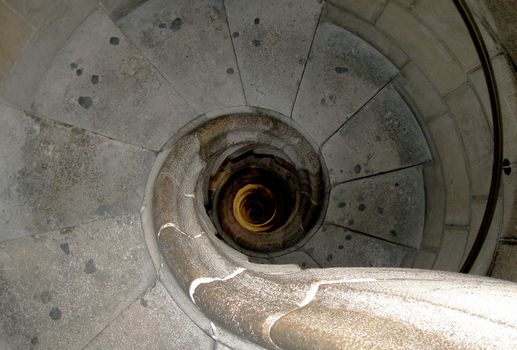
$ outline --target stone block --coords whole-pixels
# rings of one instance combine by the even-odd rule
[[[466,75],[463,69],[451,55],[434,34],[430,31],[416,18],[405,8],[392,1],[387,6],[377,22],[377,26],[391,36],[397,45],[399,45],[419,67],[442,95],[455,89],[461,85],[466,81]]]
[[[322,20],[327,21],[348,30],[369,43],[378,50],[392,62],[399,69],[408,63],[408,57],[390,38],[371,23],[356,16],[348,12],[343,11],[336,7],[331,5],[325,5],[323,11]]]
[[[468,236],[468,231],[459,229],[445,229],[440,250],[433,269],[437,270],[446,271],[458,272],[462,264]]]
[[[7,76],[12,66],[32,33],[32,27],[22,18],[8,7],[0,2],[0,82]]]
[[[429,125],[429,130],[437,149],[444,176],[446,195],[446,201],[445,224],[449,225],[464,226],[469,225],[470,221],[470,186],[469,177],[467,169],[467,159],[462,142],[457,133],[456,128],[448,113],[434,120]]]
[[[18,238],[33,233],[38,233],[138,211],[141,205],[148,172],[154,159],[152,152],[117,142],[85,131],[46,120],[28,117],[24,113],[5,107],[0,107],[0,114],[0,157],[0,241]]]
[[[499,200],[486,238],[484,242],[481,250],[472,268],[470,273],[486,276],[494,258],[495,252],[501,232],[502,224],[503,205],[502,200]],[[485,212],[487,201],[485,200],[472,200],[472,221],[470,227],[468,239],[466,248],[464,258],[468,255],[477,236]]]
[[[416,16],[442,40],[457,58],[465,71],[471,70],[480,65],[478,56],[470,35],[462,18],[453,2],[449,0],[421,0],[416,2],[412,9]]]
[[[33,107],[36,113],[66,123],[93,131],[124,142],[155,150],[159,150],[172,135],[185,124],[196,117],[196,113],[151,64],[125,37],[104,12],[99,10],[91,15],[74,33],[59,53],[43,79],[36,95]]]
[[[29,23],[35,28],[38,28],[45,23],[45,22],[53,12],[59,11],[58,7],[63,5],[67,1],[61,0],[2,0],[7,4],[25,19]]]
[[[138,214],[95,222],[6,242],[0,244],[0,335],[13,349],[28,349],[35,345],[44,349],[82,349],[120,313],[148,288],[155,278],[155,271],[147,252]]]
[[[427,269],[431,270],[432,269],[437,257],[437,253],[422,250],[418,252],[414,263],[413,268],[422,269]]]
[[[439,248],[441,241],[444,225],[444,217],[446,209],[445,202],[446,190],[441,167],[438,163],[431,163],[423,167],[423,174],[424,178],[426,203],[425,208],[425,220],[422,244],[427,247]]]
[[[336,131],[355,113],[388,83],[397,73],[396,68],[380,53],[368,43],[344,29],[327,22],[322,22],[318,28],[311,52],[293,111],[293,119],[299,123],[304,129],[310,133],[317,143],[321,144]]]
[[[493,160],[493,140],[489,126],[484,111],[473,90],[468,85],[464,85],[463,87],[448,95],[446,99],[452,117],[460,132],[465,149],[466,155],[469,161],[469,168],[471,183],[471,191],[472,195],[488,195],[489,191],[491,175],[491,167]]]
[[[424,227],[425,209],[425,200],[423,176],[420,168],[416,167],[357,180],[338,185],[331,190],[330,198],[325,221],[337,224],[344,227],[389,241],[416,248],[420,246]]]
[[[446,112],[447,108],[437,90],[414,62],[410,62],[403,68],[398,76],[394,79],[393,84],[404,97],[406,101],[417,113],[424,120],[429,120],[433,117],[440,115]]]
[[[509,244],[501,243],[498,247],[493,269],[491,273],[491,277],[502,279],[514,282],[517,282],[517,244]]]
[[[336,184],[354,179],[416,165],[431,161],[432,157],[425,138],[415,117],[402,98],[393,87],[387,86],[372,99],[358,112],[341,127],[322,147],[322,153],[328,168],[331,183]]]
[[[269,0],[263,1],[245,0],[225,1],[226,12],[245,93],[248,105],[261,107],[280,112],[285,115],[290,116],[298,88],[304,69],[321,11],[321,4],[312,0],[289,0],[283,1]]]
[[[68,1],[63,1],[62,4],[54,9],[39,28],[30,38],[0,88],[0,94],[14,105],[23,110],[30,110],[34,95],[43,77],[52,63],[57,53],[66,42],[75,29],[96,9],[98,5],[97,1],[91,0],[70,0]]]
[[[175,88],[194,108],[200,114],[219,109],[245,104],[244,95],[227,22],[223,0],[201,0],[197,1],[185,0],[149,0],[116,23],[136,46],[140,49]]]
[[[190,320],[183,312],[171,297],[159,281],[153,287],[135,301],[88,345],[84,350],[107,349],[147,349],[151,350],[172,349],[213,349],[213,340]]]
[[[322,267],[396,267],[400,267],[404,258],[408,251],[407,248],[369,236],[360,234],[334,225],[324,225],[307,244],[302,248]]]
[[[329,3],[338,7],[354,14],[370,22],[375,22],[381,13],[388,2],[388,0],[371,0],[367,1],[347,0],[328,0]]]
[[[282,256],[276,257],[272,259],[272,263],[279,264],[295,264],[299,266],[303,269],[312,268],[317,268],[321,267],[308,255],[300,250],[298,250],[291,253]]]

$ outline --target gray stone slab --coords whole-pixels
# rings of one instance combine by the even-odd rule
[[[98,6],[98,2],[94,0],[59,0],[59,5],[52,8],[44,8],[46,0],[39,1],[31,0],[16,1],[20,6],[29,2],[44,10],[49,16],[43,15],[44,23],[33,34],[14,63],[7,77],[0,86],[0,93],[7,100],[24,110],[29,110],[37,88],[40,82],[47,71],[58,51],[62,48],[73,32]]]
[[[118,22],[122,30],[144,53],[172,83],[185,99],[190,102],[199,113],[239,105],[244,105],[245,101],[226,18],[223,0],[152,0],[145,3]]]
[[[324,225],[307,244],[303,249],[322,267],[400,267],[403,259],[409,249],[395,244],[364,235],[352,232],[344,228],[332,225]]]
[[[34,101],[33,108],[38,114],[103,134],[118,140],[156,150],[160,149],[173,133],[186,123],[196,117],[196,113],[188,104],[130,42],[124,37],[120,31],[102,11],[96,11],[78,28],[60,51],[40,85]]]
[[[321,4],[313,0],[268,0],[264,1],[244,0],[230,0],[225,2],[229,25],[233,40],[248,105],[258,106],[280,112],[286,115],[290,115],[298,87],[304,68],[321,10]]]
[[[33,27],[38,27],[45,22],[45,21],[52,13],[56,11],[56,7],[63,4],[66,1],[60,0],[41,0],[37,1],[31,0],[3,0],[7,4],[25,19],[30,22]]]
[[[513,243],[507,243],[501,242],[498,248],[497,254],[495,260],[493,270],[491,274],[492,277],[512,281],[517,283],[517,245]]]
[[[434,143],[437,149],[437,153],[442,169],[445,188],[446,211],[445,212],[445,224],[453,226],[467,226],[470,222],[470,188],[471,186],[466,161],[467,161],[463,142],[457,133],[456,126],[447,113],[428,124],[429,130]]]
[[[470,70],[480,65],[479,59],[471,37],[459,12],[452,1],[446,0],[433,0],[431,1],[417,1],[412,9],[416,16],[443,41],[458,59],[459,62],[466,71]]]
[[[351,13],[346,11],[343,11],[327,3],[324,7],[322,16],[322,20],[333,23],[353,33],[362,38],[373,46],[388,58],[396,67],[401,68],[405,66],[409,60],[406,54],[384,33],[377,28],[374,24],[362,19]]]
[[[38,233],[123,214],[135,212],[140,208],[148,172],[154,159],[154,154],[143,149],[116,142],[80,129],[45,120],[30,117],[13,109],[0,106],[0,199],[0,241],[12,239],[33,233]]]
[[[342,9],[352,13],[371,22],[375,22],[375,21],[379,16],[388,2],[387,0],[371,0],[367,1],[345,0],[329,0],[328,2]]]
[[[307,65],[293,111],[293,118],[321,144],[370,99],[388,82],[397,74],[397,70],[390,61],[368,43],[348,31],[332,24],[323,22],[318,27]]]
[[[192,322],[183,312],[167,292],[161,283],[157,282],[155,286],[139,298],[86,347],[85,350],[103,349],[154,349],[158,350],[165,349],[212,349],[214,344],[212,339]]]
[[[327,165],[331,182],[335,184],[350,180],[410,166],[430,161],[432,157],[425,137],[414,115],[399,94],[391,86],[387,86],[378,94],[323,145],[322,150],[323,156]]]
[[[413,268],[422,269],[432,269],[436,259],[436,253],[422,250],[420,251],[419,251],[414,262]]]
[[[325,220],[329,222],[393,242],[416,248],[420,246],[424,227],[425,209],[425,197],[423,176],[420,167],[415,167],[390,173],[383,174],[338,185],[331,190],[330,198]]]
[[[28,237],[0,244],[0,338],[4,338],[12,349],[81,349],[112,320],[148,288],[155,278],[155,272],[144,241],[138,215],[129,215],[103,221],[94,222],[66,229]]]
[[[302,269],[313,268],[317,268],[321,267],[309,256],[301,250],[298,250],[291,253],[282,256],[276,257],[272,259],[273,263],[278,264],[294,264],[299,265]]]
[[[446,208],[445,204],[446,192],[446,187],[442,173],[442,169],[439,163],[432,163],[424,165],[423,169],[423,173],[426,192],[426,209],[425,224],[422,242],[422,245],[439,249],[444,228],[444,220]]]
[[[468,162],[471,184],[471,194],[475,196],[478,195],[488,195],[490,187],[490,182],[492,173],[493,151],[493,138],[491,134],[490,125],[487,121],[483,108],[471,86],[465,85],[455,91],[447,96],[446,100],[450,110],[452,119],[456,122],[462,140],[465,146],[465,153],[469,162]]]
[[[422,23],[418,20],[411,11],[394,1],[390,1],[387,5],[376,23],[376,26],[390,36],[400,48],[404,50],[411,60],[416,63],[437,89],[443,95],[455,89],[461,85],[466,81],[466,74],[460,65],[438,38]]]
[[[464,253],[466,248],[468,237],[468,231],[460,229],[445,229],[442,240],[442,244],[433,268],[434,270],[449,271],[455,272],[459,271],[463,262]]]

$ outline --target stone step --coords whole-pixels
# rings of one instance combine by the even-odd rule
[[[210,111],[245,104],[243,91],[226,17],[223,0],[149,0],[117,22],[121,29],[158,69],[163,75],[194,108],[200,114]]]
[[[295,104],[292,117],[313,137],[318,144],[322,144],[326,140],[392,79],[396,76],[397,70],[389,60],[373,47],[365,41],[351,33],[333,24],[323,21],[318,27],[307,65]]]
[[[287,0],[283,1],[271,0],[262,1],[246,0],[231,0],[225,2],[226,12],[238,63],[248,104],[280,112],[285,115],[290,116],[309,52],[321,11],[321,4],[313,0]]]
[[[338,130],[322,147],[322,153],[328,168],[331,184],[337,184],[355,179],[425,163],[431,161],[432,157],[425,137],[416,118],[402,98],[392,86],[388,85],[384,88]]]
[[[32,107],[36,114],[99,133],[124,142],[155,150],[159,150],[175,131],[196,116],[196,112],[174,89],[169,83],[126,38],[104,12],[98,10],[79,26],[55,58],[39,87]]]
[[[391,242],[419,249],[423,233],[425,214],[425,196],[423,175],[420,166],[406,169],[378,175],[341,184],[336,186],[331,190],[329,204],[325,218],[326,222],[333,223],[351,230],[369,234]]]

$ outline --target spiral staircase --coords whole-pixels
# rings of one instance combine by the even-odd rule
[[[517,16],[510,1],[388,0],[353,1],[349,0],[100,0],[1,0],[0,11],[0,349],[262,349],[393,348],[512,349],[517,345],[516,183],[511,161],[517,154],[517,88],[514,65],[515,47],[503,19]]]

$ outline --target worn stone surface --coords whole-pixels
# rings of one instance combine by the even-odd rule
[[[473,90],[475,91],[476,95],[479,99],[485,113],[485,115],[490,126],[492,129],[491,107],[485,77],[482,69],[480,68],[469,73],[468,80]]]
[[[495,258],[494,267],[491,273],[491,277],[517,282],[517,244],[514,242],[510,243],[502,243],[498,246]]]
[[[489,270],[493,261],[499,238],[500,238],[502,226],[503,206],[502,199],[499,199],[497,203],[496,208],[489,230],[479,254],[470,272],[471,273],[484,276],[488,275]],[[479,231],[480,227],[486,208],[487,200],[473,200],[471,204],[472,208],[472,220],[470,226],[468,238],[464,256],[466,258],[470,251]]]
[[[61,4],[48,11],[48,16],[44,15],[46,21],[33,33],[4,81],[0,86],[0,93],[7,100],[22,109],[29,110],[39,83],[47,71],[57,53],[62,47],[76,28],[97,8],[98,2],[94,0],[58,0]],[[27,0],[32,5],[37,6],[44,1]],[[23,4],[24,0],[19,2]]]
[[[423,176],[420,167],[415,167],[345,183],[334,187],[331,191],[330,198],[325,221],[334,223],[352,230],[361,232],[381,238],[385,240],[417,248],[419,247],[422,237],[425,213],[425,200]]]
[[[13,64],[16,60],[20,52],[32,33],[32,28],[17,14],[4,4],[0,2],[0,83],[8,73]]]
[[[394,88],[388,86],[380,92],[340,128],[322,147],[322,153],[328,168],[330,179],[333,184],[419,164],[430,161],[432,158],[426,140],[414,115]]]
[[[483,109],[474,92],[468,85],[466,85],[447,96],[447,101],[452,117],[459,129],[465,148],[465,152],[469,163],[469,167],[471,178],[471,189],[472,195],[488,195],[490,187],[490,183],[492,171],[493,153],[493,141],[489,125]]]
[[[313,0],[293,0],[281,1],[269,0],[260,2],[251,0],[243,1],[237,0],[225,1],[225,5],[230,30],[244,87],[247,103],[253,106],[258,106],[280,112],[286,115],[290,115],[302,75],[321,10],[321,4]]]
[[[167,292],[161,283],[157,282],[151,289],[137,299],[87,346],[85,350],[104,349],[162,349],[211,349],[213,345],[213,340],[193,323],[183,312]]]
[[[318,268],[323,266],[318,264],[314,259],[302,251],[298,250],[291,253],[281,256],[273,258],[270,263],[281,264],[295,264],[299,265],[302,269],[311,268]]]
[[[322,20],[330,22],[343,28],[353,33],[369,43],[389,59],[396,67],[401,68],[408,62],[408,57],[388,36],[371,23],[356,16],[348,12],[340,10],[340,9],[334,6],[326,4],[323,11]]]
[[[24,113],[5,107],[0,107],[0,122],[3,126],[0,131],[0,241],[17,238],[28,234],[42,232],[136,211],[140,208],[147,175],[154,158],[154,153],[142,149],[112,141],[77,128],[70,127],[46,120],[28,117]]]
[[[303,248],[323,268],[332,267],[400,267],[403,259],[409,249],[369,236],[353,232],[338,226],[330,225],[324,225],[315,235]]]
[[[4,338],[13,349],[30,349],[36,338],[38,347],[46,349],[81,349],[114,318],[146,290],[155,277],[155,273],[144,242],[138,215],[129,215],[32,236],[0,244],[0,338]],[[61,245],[68,244],[69,254],[63,251]],[[88,264],[93,265],[95,269],[86,269]]]
[[[189,121],[196,117],[196,113],[187,103],[123,35],[120,31],[102,11],[96,11],[74,33],[55,59],[38,90],[33,107],[38,114],[103,134],[118,140],[152,149],[159,150],[172,134]]]
[[[348,11],[358,16],[371,22],[375,22],[375,21],[379,16],[389,0],[374,0],[366,1],[344,0],[329,0],[328,2],[338,7]]]
[[[423,237],[422,242],[423,245],[428,247],[439,248],[443,231],[445,212],[446,211],[445,202],[446,191],[441,166],[437,163],[433,163],[427,164],[423,167],[423,172],[425,188],[426,211]]]
[[[468,234],[468,230],[447,228],[444,231],[441,245],[436,262],[435,263],[433,269],[437,270],[457,272],[461,267],[467,242]]]
[[[466,75],[462,68],[454,59],[433,33],[429,31],[426,27],[405,8],[392,1],[387,6],[377,22],[378,27],[392,37],[393,39],[424,72],[429,79],[442,95],[449,92],[460,86],[466,79]]]
[[[433,117],[440,115],[446,112],[447,108],[445,104],[435,88],[422,72],[418,66],[414,62],[410,62],[402,69],[400,74],[395,78],[393,84],[404,97],[406,101],[413,109],[417,111],[419,116],[424,120],[428,120]]]
[[[323,21],[318,27],[311,52],[293,111],[293,117],[304,129],[310,133],[317,143],[321,144],[331,135],[397,74],[396,68],[380,53],[369,44],[353,34],[339,27]]]
[[[45,21],[53,12],[58,11],[57,7],[63,5],[67,0],[2,0],[12,8],[26,20],[35,28],[39,27],[46,22]]]
[[[416,2],[412,9],[416,16],[436,34],[448,47],[457,58],[462,67],[467,71],[479,66],[479,59],[471,38],[469,33],[462,18],[453,2],[448,0],[421,0]]]
[[[413,268],[423,269],[427,269],[431,270],[433,267],[437,257],[436,253],[422,250],[417,253],[414,263]]]
[[[466,162],[466,157],[462,142],[457,133],[456,128],[448,113],[434,120],[429,125],[429,129],[437,149],[441,165],[443,170],[446,192],[446,202],[445,223],[450,225],[465,226],[469,224],[470,220],[470,211],[469,207],[470,197],[470,186]]]
[[[112,19],[117,20],[125,16],[147,0],[100,0],[100,4],[110,16]]]
[[[489,10],[488,13],[484,13],[481,15],[488,17],[492,17],[495,24],[491,28],[497,30],[497,34],[499,41],[501,41],[505,48],[508,52],[513,62],[517,62],[517,42],[516,38],[517,30],[515,27],[515,16],[517,15],[517,11],[513,0],[488,0],[484,2]]]
[[[408,8],[409,8],[416,3],[417,0],[396,0],[397,2],[403,6],[407,7]]]
[[[239,73],[226,20],[224,5],[222,0],[203,0],[194,2],[189,0],[152,0],[145,3],[118,22],[123,32],[136,44],[183,96],[200,114],[211,110],[245,104]],[[231,68],[234,74],[227,72]]]

